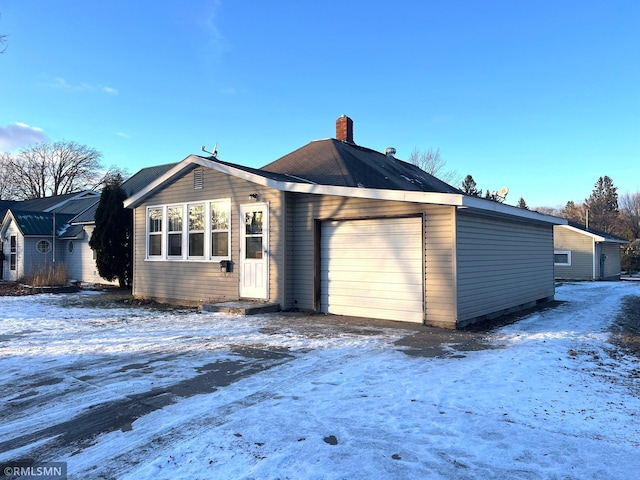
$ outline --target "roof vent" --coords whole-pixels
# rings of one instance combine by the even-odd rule
[[[385,150],[385,155],[393,157],[396,153],[396,149],[392,147],[387,147]]]

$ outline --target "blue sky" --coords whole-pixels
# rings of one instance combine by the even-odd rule
[[[344,113],[353,119],[355,143],[380,151],[395,146],[398,158],[407,160],[414,149],[439,148],[449,170],[472,175],[481,189],[511,188],[506,203],[515,204],[522,196],[530,206],[558,206],[587,198],[599,176],[610,175],[621,194],[640,192],[640,2],[634,0],[426,1],[248,1],[0,0],[0,33],[9,34],[7,51],[0,57],[0,151],[11,151],[38,140],[73,140],[101,150],[106,165],[119,165],[132,173],[144,167],[178,161],[218,142],[219,159],[258,168],[316,139],[335,137],[335,120]]]

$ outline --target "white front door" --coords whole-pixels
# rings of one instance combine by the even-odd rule
[[[240,268],[239,278],[240,284],[240,298],[268,299],[268,280],[269,268],[268,247],[269,243],[268,234],[268,224],[269,212],[267,203],[256,203],[240,205],[241,217]]]

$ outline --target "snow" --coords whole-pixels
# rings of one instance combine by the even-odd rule
[[[333,324],[320,316],[272,314],[249,317],[132,307],[107,308],[90,305],[101,293],[0,297],[0,463],[21,458],[67,462],[69,478],[311,478],[548,479],[632,479],[640,469],[640,404],[637,357],[611,344],[609,328],[620,313],[623,298],[640,295],[639,282],[596,282],[561,285],[555,293],[561,305],[535,312],[510,325],[490,331],[480,340],[484,348],[467,349],[460,344],[448,344],[440,356],[407,355],[407,348],[393,343],[417,332],[384,326],[358,327]],[[100,416],[110,412],[109,406],[123,414],[109,425],[99,424]]]

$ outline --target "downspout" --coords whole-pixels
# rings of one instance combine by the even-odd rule
[[[596,271],[597,251],[597,245],[595,241],[596,240],[593,240],[592,259],[592,264],[593,262],[592,268],[593,272],[592,273],[592,281],[593,281],[597,280]]]
[[[55,272],[55,250],[56,230],[55,210],[51,213],[53,213],[53,222],[52,243],[52,263],[53,269]]]

